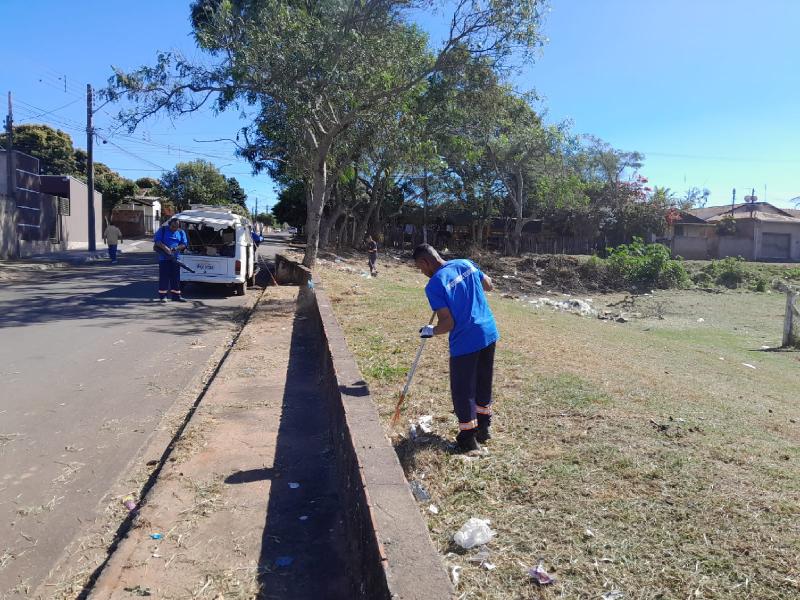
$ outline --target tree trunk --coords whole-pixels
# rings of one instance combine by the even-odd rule
[[[357,248],[360,243],[361,239],[367,232],[375,210],[382,198],[385,185],[385,178],[381,178],[381,171],[376,175],[376,179],[373,183],[371,190],[370,198],[365,215],[358,223],[354,231],[352,246]]]
[[[345,213],[345,208],[341,206],[337,206],[330,216],[322,218],[320,233],[320,246],[325,247],[329,245],[330,235],[331,231],[339,220],[341,216]]]
[[[329,191],[328,187],[327,154],[330,148],[331,140],[325,139],[317,146],[317,154],[312,176],[310,195],[307,201],[306,248],[302,265],[312,270],[316,261],[319,244],[320,226],[321,219],[327,195]]]

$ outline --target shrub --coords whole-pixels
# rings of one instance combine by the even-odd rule
[[[689,276],[682,262],[671,258],[670,250],[662,244],[645,244],[641,238],[634,238],[632,243],[620,245],[612,250],[607,261],[610,274],[624,280],[628,285],[638,288],[659,288],[682,287],[688,284]]]
[[[728,257],[720,260],[713,260],[701,270],[707,276],[705,277],[715,283],[732,289],[736,288],[747,280],[748,274],[744,265],[744,259],[741,257]]]

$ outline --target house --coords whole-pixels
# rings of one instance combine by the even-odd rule
[[[153,196],[137,196],[127,198],[111,212],[111,221],[121,230],[124,237],[129,238],[153,235],[160,225],[162,214],[161,198]]]
[[[9,168],[7,151],[0,149],[0,258],[22,257],[59,250],[88,247],[88,193],[86,184],[71,177],[39,175],[39,160],[16,150],[13,155],[13,171]],[[96,239],[101,239],[102,194],[95,192],[93,196],[95,216]]]
[[[671,226],[671,245],[673,254],[688,259],[714,259],[737,256],[756,261],[800,261],[800,211],[780,208],[765,202],[753,202],[680,211]]]
[[[55,226],[58,232],[56,240],[61,249],[87,249],[89,236],[88,219],[88,187],[85,183],[71,176],[57,175],[41,175],[41,191],[50,196],[54,204],[58,206],[59,219]],[[97,243],[102,242],[103,221],[102,216],[102,194],[95,190],[93,196],[95,223],[95,239]]]

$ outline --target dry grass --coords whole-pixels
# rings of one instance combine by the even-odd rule
[[[627,598],[800,598],[800,410],[797,403],[799,353],[766,351],[779,343],[783,300],[777,295],[745,293],[708,294],[688,291],[637,299],[648,317],[622,325],[530,307],[495,295],[490,299],[501,333],[495,372],[496,421],[488,455],[464,458],[447,450],[456,428],[449,401],[446,340],[437,339],[426,349],[405,414],[407,418],[434,414],[434,434],[424,443],[411,442],[403,431],[392,436],[408,477],[422,482],[433,498],[421,506],[434,541],[449,565],[462,566],[458,597],[496,600],[514,598],[598,598],[617,589]],[[391,259],[379,266],[381,277],[368,280],[344,269],[348,263],[323,263],[319,272],[386,423],[418,343],[416,332],[429,314],[423,293],[424,277]],[[468,561],[476,550],[465,552],[452,545],[452,534],[471,516],[488,518],[499,535],[488,545],[492,572]],[[537,588],[524,572],[539,561],[559,580],[555,586]],[[621,299],[594,297],[598,307]],[[426,509],[431,502],[440,509],[435,516]]]

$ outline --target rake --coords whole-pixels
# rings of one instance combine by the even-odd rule
[[[414,375],[423,351],[427,338],[421,338],[420,344],[414,360],[409,371],[403,390],[401,391],[396,405],[395,410],[390,422],[391,427],[395,427],[399,421],[402,407],[407,395]],[[432,325],[436,315],[435,310],[432,314],[428,324]]]

